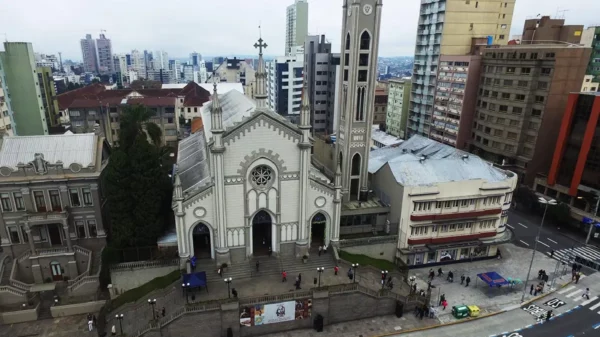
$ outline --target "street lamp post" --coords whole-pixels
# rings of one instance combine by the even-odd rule
[[[557,205],[557,201],[553,199],[548,200],[544,198],[540,197],[538,200],[540,203],[545,205],[544,211],[541,223],[538,229],[534,245],[534,247],[527,276],[525,280],[525,284],[523,288],[523,292],[521,302],[525,301],[524,300],[527,288],[527,283],[529,279],[532,267],[540,236],[543,225],[548,207],[548,205]]]
[[[116,314],[115,317],[119,322],[120,327],[121,331],[121,335],[123,336],[124,334],[123,330],[122,321],[124,317],[124,315],[122,314]]]
[[[384,289],[385,281],[387,277],[388,273],[388,271],[386,270],[382,271],[381,272],[382,278],[381,282],[382,284],[382,290]]]
[[[320,289],[321,285],[321,275],[324,271],[324,267],[317,267],[317,271],[319,276],[318,281],[318,286]]]
[[[151,307],[152,312],[153,320],[156,320],[155,311],[156,299],[148,299],[148,303]]]
[[[185,297],[186,295],[186,291],[185,287],[186,287],[185,283],[182,283],[181,288],[182,286],[182,296]]]
[[[186,299],[186,304],[189,304],[189,293],[190,283],[184,283],[183,282],[182,287],[184,290],[185,295]]]
[[[230,276],[229,278],[225,278],[224,281],[227,285],[228,291],[228,298],[231,298],[230,285],[232,281],[232,279]]]
[[[354,276],[353,279],[353,283],[356,283],[357,273],[356,275],[356,270],[359,266],[359,264],[358,263],[354,264],[354,263],[350,266],[352,266]]]

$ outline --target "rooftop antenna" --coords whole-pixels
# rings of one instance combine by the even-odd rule
[[[258,25],[259,33],[259,38],[262,38],[261,22],[262,21],[259,21],[259,27]]]
[[[567,9],[562,9],[559,7],[558,6],[556,11],[555,18],[558,19],[565,19],[566,15],[566,12],[570,11]]]

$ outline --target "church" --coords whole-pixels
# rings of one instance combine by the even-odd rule
[[[180,142],[174,177],[173,209],[175,214],[178,251],[182,261],[192,256],[214,260],[216,264],[241,262],[256,255],[294,256],[302,257],[318,246],[335,244],[339,239],[342,202],[366,193],[368,156],[373,108],[377,52],[377,40],[371,35],[379,33],[381,0],[368,0],[344,5],[344,29],[347,33],[342,46],[346,62],[342,75],[344,83],[339,96],[343,106],[340,114],[339,147],[334,168],[328,168],[329,175],[322,174],[311,162],[311,109],[306,91],[303,95],[299,124],[293,124],[266,107],[267,74],[262,50],[267,47],[262,38],[254,45],[259,51],[254,100],[234,90],[221,95],[217,92],[216,85],[210,102],[202,108],[203,130],[195,133]]]

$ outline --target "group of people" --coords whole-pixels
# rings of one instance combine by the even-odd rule
[[[424,304],[422,305],[417,305],[415,308],[415,313],[414,311],[415,316],[421,319],[425,317],[434,318],[435,314],[434,310],[427,305],[428,304]]]

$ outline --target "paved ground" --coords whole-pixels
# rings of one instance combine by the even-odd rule
[[[525,282],[532,254],[532,250],[509,244],[501,247],[503,259],[496,259],[442,266],[444,277],[435,277],[432,283],[435,287],[432,291],[432,300],[438,299],[444,293],[449,307],[456,305],[476,305],[480,307],[482,314],[499,311],[504,307],[520,303],[524,284],[518,285],[513,288],[506,287],[498,288],[490,288],[477,278],[476,274],[494,271],[506,278],[520,279]],[[537,274],[540,269],[546,270],[550,277],[550,282],[554,276],[553,274],[558,262],[542,254],[536,254],[531,274],[529,278],[530,282],[526,283],[527,290],[525,300],[531,298],[529,291],[530,284],[538,284]],[[430,269],[425,268],[411,270],[411,274],[417,277],[418,288],[426,288],[427,275]],[[456,320],[450,315],[449,308],[441,312],[439,317],[441,322],[450,322]],[[471,283],[468,288],[460,284],[460,275],[471,277]],[[454,283],[446,282],[446,275],[451,269],[454,274]],[[557,279],[557,283],[561,284],[567,282],[570,276],[566,276],[561,279]],[[437,276],[437,267],[433,269]],[[433,304],[438,305],[438,301]]]
[[[0,326],[0,337],[31,337],[35,336],[70,337],[93,337],[97,336],[97,332],[95,330],[89,333],[86,315],[79,315],[77,316],[70,316],[57,319],[42,320],[38,321],[18,324]]]

